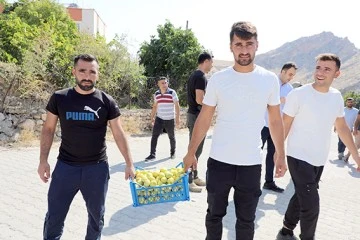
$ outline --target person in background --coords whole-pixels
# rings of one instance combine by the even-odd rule
[[[355,144],[358,150],[360,147],[360,136],[359,132],[360,128],[360,111],[359,109],[356,120],[354,124],[353,130],[353,134],[355,138]],[[348,162],[348,160],[350,156],[350,152],[348,150],[348,153],[343,157],[345,158],[343,158],[345,162]]]
[[[114,99],[106,93],[95,88],[99,75],[99,66],[98,61],[93,55],[83,54],[75,57],[72,72],[76,80],[77,86],[57,91],[52,95],[46,107],[47,116],[42,129],[40,144],[40,162],[38,168],[38,173],[42,181],[46,183],[51,178],[48,194],[48,210],[46,214],[43,232],[43,239],[47,240],[60,239],[63,233],[64,223],[72,201],[76,194],[80,191],[86,204],[88,215],[87,231],[85,239],[93,240],[101,238],[101,234],[104,224],[105,203],[110,175],[105,139],[108,123],[116,143],[126,162],[125,173],[125,179],[133,178],[135,171],[127,140],[120,121],[120,111]],[[61,135],[61,143],[56,165],[51,175],[49,162],[48,158],[57,124],[60,119]]]
[[[353,107],[354,103],[354,99],[350,97],[346,99],[345,104],[344,110],[345,116],[345,120],[350,130],[353,131],[354,124],[358,114],[358,109]],[[346,148],[345,144],[342,141],[339,136],[338,141],[338,159],[341,160],[347,161],[350,155],[351,154],[344,156],[344,152]],[[336,132],[336,128],[334,125],[334,132]]]
[[[156,149],[159,136],[164,132],[167,132],[170,142],[170,158],[175,159],[176,144],[175,133],[175,125],[179,127],[180,121],[180,109],[178,97],[176,91],[168,87],[169,81],[166,77],[159,77],[157,80],[157,84],[159,88],[154,95],[154,101],[150,117],[151,123],[153,127],[151,141],[150,155],[144,159],[146,162],[151,161],[156,159]]]
[[[188,102],[187,121],[187,126],[189,130],[189,139],[191,140],[192,135],[195,122],[200,112],[204,96],[207,83],[207,79],[205,78],[205,74],[209,72],[212,68],[213,60],[213,56],[206,52],[202,52],[198,57],[198,68],[190,76],[187,83],[187,98]],[[192,192],[201,192],[202,190],[201,186],[205,186],[206,182],[198,177],[198,170],[192,170],[189,174],[189,190]],[[202,152],[205,139],[205,136],[198,147],[195,155],[198,161],[200,156]]]
[[[265,163],[266,167],[265,177],[265,181],[263,187],[265,189],[280,193],[284,191],[284,189],[277,186],[274,180],[274,159],[275,147],[269,130],[268,123],[268,114],[266,110],[265,115],[265,125],[261,132],[262,145],[262,149],[264,148],[264,144],[267,143],[267,151]],[[279,75],[280,95],[280,99],[281,103],[280,106],[280,110],[282,110],[286,101],[286,97],[293,88],[289,82],[293,79],[296,73],[297,67],[294,62],[288,62],[283,65]]]

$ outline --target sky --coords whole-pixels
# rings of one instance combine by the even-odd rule
[[[294,1],[286,0],[220,0],[216,1],[208,0],[76,0],[56,0],[60,3],[76,3],[82,8],[94,8],[106,25],[106,40],[111,40],[116,34],[121,35],[125,33],[128,50],[134,57],[140,46],[144,41],[149,42],[152,36],[157,34],[156,28],[168,20],[177,28],[185,29],[188,21],[188,27],[193,31],[199,42],[204,48],[212,51],[215,59],[224,60],[233,60],[232,54],[229,49],[229,34],[232,23],[240,21],[250,21],[257,27],[258,33],[259,48],[257,54],[264,53],[277,48],[288,42],[323,32],[329,31],[342,38],[346,37],[360,49],[360,32],[357,24],[359,13],[354,0],[300,0]]]

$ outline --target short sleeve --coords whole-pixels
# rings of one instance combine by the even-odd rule
[[[211,78],[210,79],[208,83],[207,87],[203,101],[203,104],[205,104],[209,106],[216,106],[217,104],[218,98],[217,100],[216,85],[216,80]]]
[[[291,91],[288,95],[286,99],[285,105],[284,106],[283,113],[291,117],[295,117],[298,112],[299,108],[298,94],[298,91]]]
[[[178,99],[178,98],[177,94],[175,90],[173,90],[172,93],[172,97],[174,102],[180,101]]]
[[[275,106],[280,104],[280,90],[279,81],[277,77],[275,75],[273,79],[272,78],[272,83],[271,87],[272,87],[270,95],[268,101],[268,105]]]
[[[338,103],[337,113],[337,117],[343,117],[345,116],[344,107],[344,102],[343,98],[341,94],[338,94],[339,98],[338,101],[339,105]]]
[[[54,93],[50,98],[48,103],[46,107],[46,110],[50,112],[55,115],[59,115],[58,110],[56,99],[56,93]]]
[[[117,103],[116,102],[112,97],[109,97],[109,105],[108,120],[111,120],[116,118],[120,116],[121,115],[120,110]]]
[[[196,76],[195,81],[195,90],[204,90],[205,92],[206,84],[206,78],[202,75],[203,76],[198,75],[200,76]]]

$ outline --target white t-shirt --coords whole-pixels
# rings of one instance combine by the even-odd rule
[[[328,157],[330,146],[332,129],[337,117],[344,117],[343,99],[341,93],[336,89],[332,88],[326,93],[319,92],[313,88],[311,84],[307,84],[290,92],[287,97],[283,112],[294,119],[288,135],[287,146],[287,155],[307,162],[314,166],[324,166]]]
[[[280,97],[278,79],[275,74],[259,66],[255,66],[254,72],[246,73],[242,73],[236,72],[232,66],[214,74],[209,81],[203,103],[210,106],[217,106],[217,117],[212,138],[212,144],[210,152],[210,157],[219,161],[235,165],[254,165],[261,164],[261,141],[260,134],[264,123],[263,117],[268,105],[280,105]]]

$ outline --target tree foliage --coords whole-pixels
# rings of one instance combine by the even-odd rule
[[[3,105],[7,96],[16,96],[31,102],[39,102],[47,100],[50,94],[56,89],[73,86],[75,82],[71,73],[74,55],[85,53],[94,54],[99,60],[101,73],[98,87],[112,95],[118,100],[121,106],[129,105],[133,97],[137,95],[143,80],[143,70],[135,59],[131,58],[124,43],[125,37],[117,37],[107,44],[103,37],[79,33],[75,24],[70,18],[62,5],[50,0],[21,0],[12,4],[6,4],[4,14],[0,14],[0,96],[6,90],[5,98],[1,100]]]
[[[64,8],[60,5],[50,0],[43,0],[39,1],[33,0],[20,0],[7,8],[14,10],[12,10],[0,15],[0,36],[2,36],[0,43],[0,61],[9,62],[13,62],[18,64],[22,63],[25,52],[32,46],[34,39],[42,33],[40,32],[47,32],[51,38],[53,49],[52,60],[60,64],[64,64],[63,60],[66,54],[72,51],[77,42],[78,32],[75,24],[71,19]]]
[[[98,83],[98,87],[105,90],[117,100],[121,107],[132,105],[132,100],[139,95],[139,87],[145,79],[143,75],[143,69],[136,60],[132,59],[124,43],[125,39],[125,36],[117,36],[111,41],[108,44],[103,37],[99,36],[95,38],[93,36],[85,34],[81,34],[80,42],[79,43],[75,50],[76,53],[82,53],[86,52],[97,56],[100,63],[100,75]]]
[[[158,36],[152,36],[150,42],[144,42],[141,46],[139,52],[140,62],[144,67],[146,76],[153,80],[153,77],[163,76],[167,76],[170,80],[171,87],[178,91],[181,106],[186,104],[186,83],[188,78],[192,71],[196,68],[198,55],[203,51],[203,47],[199,43],[197,39],[191,30],[184,30],[180,28],[176,28],[168,21],[163,25],[158,26],[157,30]]]
[[[0,62],[0,93],[2,93],[0,98],[0,112],[5,111],[9,101],[8,102],[7,96],[12,96],[17,88],[22,78],[19,67],[13,63],[4,63]]]

